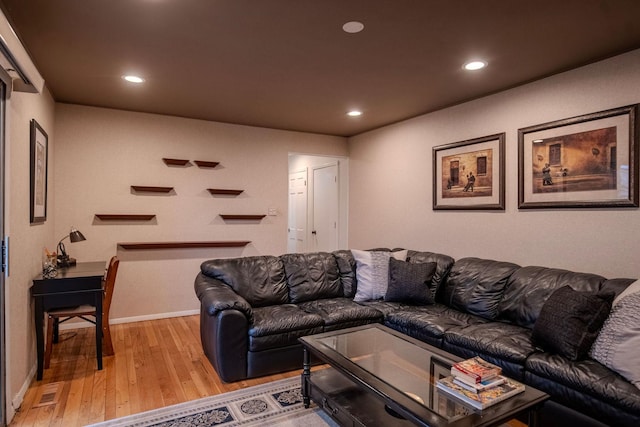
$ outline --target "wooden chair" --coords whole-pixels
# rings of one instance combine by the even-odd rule
[[[47,335],[46,340],[44,368],[49,368],[53,342],[58,343],[58,334],[59,324],[64,322],[73,318],[81,318],[84,320],[95,324],[96,308],[90,305],[84,305],[73,308],[52,310],[47,313]],[[109,314],[119,263],[119,259],[114,255],[110,261],[103,282],[103,303],[102,326],[103,342],[102,340],[103,356],[109,356],[114,354],[109,323]],[[93,315],[94,319],[87,318]]]

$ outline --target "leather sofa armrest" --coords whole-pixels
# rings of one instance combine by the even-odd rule
[[[196,294],[201,303],[201,310],[211,316],[216,316],[221,312],[225,310],[237,310],[245,315],[250,324],[253,320],[253,315],[252,308],[248,302],[238,294],[234,292],[232,288],[220,281],[200,273],[195,280],[194,286]]]

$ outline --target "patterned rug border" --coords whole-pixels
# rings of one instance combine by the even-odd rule
[[[334,425],[332,421],[327,417],[313,404],[306,410],[301,401],[286,407],[281,407],[276,411],[269,411],[251,416],[240,413],[234,406],[248,399],[262,397],[269,392],[267,399],[272,399],[272,404],[277,403],[271,395],[275,393],[284,392],[300,386],[300,378],[292,377],[213,396],[206,397],[178,404],[160,408],[87,426],[88,427],[147,427],[169,422],[224,406],[233,414],[234,420],[217,424],[223,427],[246,426],[246,427],[262,425],[268,420],[270,426],[275,422],[285,421],[292,413],[297,418],[317,412],[318,425]],[[177,425],[186,425],[183,423],[173,423]],[[305,425],[309,425],[305,419]]]

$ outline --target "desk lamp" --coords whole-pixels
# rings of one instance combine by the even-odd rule
[[[70,258],[65,249],[65,246],[63,242],[68,237],[72,243],[78,242],[86,240],[83,234],[74,227],[72,226],[69,234],[64,236],[59,242],[57,246],[59,255],[58,256],[58,266],[65,267],[76,265],[76,259]]]

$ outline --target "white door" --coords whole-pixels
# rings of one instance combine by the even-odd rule
[[[312,236],[315,251],[331,252],[338,249],[339,192],[338,188],[338,163],[313,168],[313,219]]]
[[[289,175],[288,229],[288,236],[287,253],[301,253],[306,251],[307,213],[307,170],[299,172],[291,173]]]

